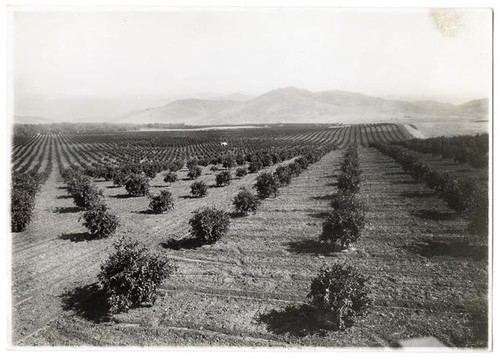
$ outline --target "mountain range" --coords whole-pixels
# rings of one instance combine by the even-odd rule
[[[485,119],[488,115],[488,99],[475,100],[459,105],[430,101],[409,101],[386,99],[357,93],[342,91],[326,91],[314,92],[297,88],[291,87],[273,90],[256,97],[238,94],[208,99],[200,99],[192,98],[175,100],[161,106],[129,111],[117,116],[99,117],[99,121],[118,123],[164,123],[196,125],[268,123],[296,123],[321,122],[326,123],[349,122],[347,123],[385,121],[399,119],[404,120],[428,118],[450,117],[480,119]]]

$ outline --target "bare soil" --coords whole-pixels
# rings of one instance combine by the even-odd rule
[[[131,310],[107,320],[102,316],[103,298],[95,284],[100,264],[110,254],[113,238],[93,241],[86,235],[58,174],[54,171],[39,195],[35,217],[28,231],[13,236],[13,342],[20,345],[118,345],[287,346],[304,345],[346,347],[394,347],[399,339],[433,335],[449,346],[485,347],[487,343],[488,243],[466,234],[466,223],[446,206],[424,183],[414,181],[391,159],[372,149],[360,149],[363,177],[360,195],[366,206],[367,223],[362,239],[346,252],[332,252],[317,243],[331,194],[336,190],[334,177],[343,154],[340,150],[329,153],[281,191],[277,197],[265,200],[255,215],[232,218],[229,234],[216,244],[189,250],[169,250],[162,245],[170,238],[182,238],[188,231],[188,221],[194,210],[204,205],[212,205],[231,210],[231,201],[240,186],[250,187],[255,180],[256,174],[232,182],[229,187],[209,189],[209,195],[201,199],[188,198],[190,181],[180,180],[169,188],[177,199],[173,212],[157,215],[145,213],[149,199],[124,197],[124,188],[111,188],[111,182],[96,183],[105,190],[110,209],[119,215],[122,223],[114,238],[126,235],[139,238],[156,249],[166,251],[177,267],[176,273],[165,281],[155,305]],[[367,315],[345,331],[325,330],[305,304],[311,280],[323,265],[345,263],[353,266],[369,278],[373,306]],[[153,191],[160,191],[164,184],[159,176],[153,182]],[[214,184],[214,175],[206,171],[203,176],[209,184]]]

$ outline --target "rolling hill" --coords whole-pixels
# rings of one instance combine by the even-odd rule
[[[219,124],[272,123],[335,122],[341,121],[352,122],[359,122],[394,119],[398,118],[437,117],[442,116],[482,118],[487,117],[488,109],[488,99],[475,100],[461,105],[456,105],[431,101],[423,101],[411,102],[399,100],[392,100],[355,93],[342,91],[332,91],[312,92],[304,89],[292,88],[282,88],[270,91],[257,97],[246,100],[216,99],[184,99],[173,101],[163,106],[128,112],[114,118],[112,122],[131,123],[151,122],[168,123],[178,123],[206,125]]]

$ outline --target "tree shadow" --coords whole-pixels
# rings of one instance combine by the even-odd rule
[[[115,195],[110,195],[110,197],[120,199],[130,198],[135,197],[129,194],[117,194]]]
[[[389,183],[394,184],[404,184],[402,185],[409,184],[418,184],[421,182],[416,180],[411,179],[407,179],[405,180],[398,180],[392,181]]]
[[[475,245],[468,242],[436,242],[427,240],[422,243],[416,243],[412,245],[403,247],[411,252],[425,257],[444,256],[459,258],[469,258],[476,261],[484,261],[488,259],[488,247],[485,245]]]
[[[336,256],[335,253],[340,251],[328,244],[317,240],[307,239],[309,240],[297,241],[287,243],[288,247],[288,251],[295,253],[304,254],[310,254],[328,256]]]
[[[184,249],[194,249],[202,246],[199,241],[195,238],[191,237],[187,237],[179,240],[174,239],[170,239],[166,242],[159,244],[165,249],[179,250]]]
[[[227,186],[229,185],[225,185],[219,186],[215,184],[211,184],[207,186],[209,187],[207,188],[212,188],[210,189],[217,188],[222,188],[226,186]]]
[[[75,206],[73,207],[58,207],[54,208],[53,212],[56,213],[75,213],[83,211],[85,209]]]
[[[73,311],[78,316],[87,320],[97,323],[103,322],[109,320],[109,306],[105,292],[95,282],[94,284],[88,285],[64,292],[60,297],[62,299],[63,309]]]
[[[229,218],[241,218],[249,216],[249,213],[242,213],[234,211],[227,214],[231,217]],[[257,212],[253,212],[253,215],[257,214],[255,213]]]
[[[306,215],[313,218],[321,219],[325,219],[328,215],[328,213],[326,212],[322,212],[318,213],[310,213]]]
[[[385,176],[396,176],[405,175],[406,173],[402,171],[400,172],[389,172],[382,174]]]
[[[167,185],[151,185],[151,187],[158,188],[168,188],[171,186]]]
[[[132,213],[141,214],[151,215],[162,214],[159,212],[157,212],[150,209],[145,209],[147,210],[136,211],[132,211]]]
[[[110,186],[106,186],[106,188],[111,189],[118,188],[121,186],[117,185],[108,185]]]
[[[182,199],[193,199],[197,198],[197,197],[190,195],[180,195],[179,198]]]
[[[312,199],[317,200],[332,200],[334,196],[334,194],[324,194],[326,195],[316,196],[311,197]]]
[[[110,181],[111,180],[101,179],[94,179],[96,180],[92,180],[97,183]]]
[[[258,317],[258,322],[263,323],[266,325],[267,330],[275,334],[289,334],[296,337],[304,337],[308,335],[317,334],[321,336],[325,336],[328,330],[336,330],[334,326],[321,320],[321,316],[315,308],[307,304],[303,304],[299,306],[287,306],[283,311],[272,310],[268,313],[262,314]]]
[[[332,182],[334,183],[327,183],[326,186],[334,187],[338,187],[338,183],[336,182]]]
[[[413,191],[408,191],[400,194],[400,196],[406,197],[409,198],[427,198],[436,196],[437,195],[433,192],[429,192]]]
[[[68,199],[73,197],[70,195],[59,195],[55,197],[57,198],[55,199]]]
[[[423,219],[438,221],[447,220],[453,220],[459,217],[459,214],[455,212],[441,212],[434,210],[419,210],[415,212],[414,211],[413,215]]]
[[[55,189],[63,190],[67,190],[69,188],[66,186],[59,186]]]
[[[475,170],[470,168],[463,168],[459,169],[456,169],[455,172],[460,173],[471,173],[475,172]]]
[[[72,242],[76,242],[91,241],[96,240],[96,237],[89,233],[85,232],[86,233],[77,233],[61,234],[58,238],[62,240],[68,240]]]

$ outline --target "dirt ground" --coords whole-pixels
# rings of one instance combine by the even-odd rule
[[[26,232],[13,235],[13,343],[20,345],[92,345],[289,346],[304,345],[346,347],[392,347],[401,339],[433,335],[449,346],[486,347],[487,296],[488,290],[487,242],[466,235],[466,222],[454,213],[423,183],[414,181],[392,160],[373,149],[360,149],[360,158],[363,171],[360,195],[366,206],[367,224],[362,238],[348,252],[330,253],[317,243],[331,194],[336,190],[334,177],[343,154],[340,150],[329,153],[281,191],[278,197],[265,200],[255,215],[231,218],[230,232],[218,243],[196,249],[175,251],[163,247],[168,238],[179,238],[188,233],[188,221],[193,210],[208,204],[230,210],[232,198],[241,186],[251,187],[257,175],[250,175],[223,188],[210,188],[208,197],[200,199],[188,198],[190,181],[180,180],[169,188],[177,199],[174,211],[160,215],[146,214],[148,198],[127,198],[123,188],[111,188],[111,182],[98,182],[105,191],[110,210],[119,215],[122,225],[112,239],[90,240],[78,219],[82,212],[76,212],[57,171],[53,172],[39,195],[34,220]],[[102,321],[102,301],[95,284],[99,266],[110,253],[113,239],[123,235],[139,238],[156,249],[166,251],[176,266],[177,272],[164,282],[160,297],[153,307],[142,307],[113,317],[112,321]],[[325,331],[311,319],[311,313],[301,304],[306,303],[310,282],[322,266],[334,263],[347,263],[369,278],[373,306],[368,314],[346,331]],[[164,184],[159,176],[153,182],[153,191],[160,191]],[[207,172],[202,176],[210,185],[214,184],[214,175]]]

